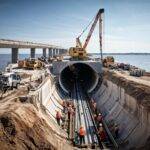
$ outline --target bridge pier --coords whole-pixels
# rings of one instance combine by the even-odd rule
[[[61,49],[58,49],[58,57],[60,54]]]
[[[65,49],[61,49],[61,54],[66,54],[66,50]]]
[[[59,51],[59,55],[62,55],[63,53],[63,49],[60,49]]]
[[[12,50],[11,55],[12,53],[11,58],[12,56],[11,60],[12,58],[12,63],[17,63],[18,59],[18,48],[12,48]]]
[[[49,48],[49,51],[48,56],[52,58],[53,56],[53,49],[51,48]]]
[[[35,48],[31,48],[30,55],[31,58],[35,58]]]
[[[52,51],[53,53],[53,58],[55,55],[55,49],[53,47]]]
[[[56,56],[56,49],[53,49],[53,57]]]
[[[47,58],[45,57],[47,57],[46,51],[46,48],[43,48],[43,57]]]
[[[64,49],[61,49],[61,54],[64,54]]]
[[[59,54],[59,49],[56,49],[56,56],[60,55]]]

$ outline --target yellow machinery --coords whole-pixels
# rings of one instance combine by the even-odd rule
[[[106,67],[111,67],[109,66],[114,65],[114,60],[115,62],[114,57],[110,56],[107,56],[107,57],[103,59],[103,66]]]
[[[86,50],[85,50],[82,48],[75,47],[71,47],[69,50],[69,54],[72,58],[77,59],[85,59],[87,57],[87,53]]]
[[[83,31],[76,39],[76,47],[73,47],[69,48],[69,54],[73,60],[83,60],[87,59],[87,55],[86,48],[88,44],[94,30],[99,19],[100,25],[99,23],[100,27],[100,32],[99,36],[100,40],[100,47],[102,43],[101,41],[102,39],[102,14],[104,13],[104,9],[100,9],[97,14],[92,25],[85,41],[84,45],[82,47],[82,43],[80,42],[80,38],[82,35],[86,30],[90,24],[86,27]]]
[[[26,68],[26,60],[19,60],[18,63],[18,67],[21,68]]]
[[[43,63],[40,61],[36,59],[28,59],[26,62],[27,69],[35,69],[43,67]]]
[[[39,60],[31,58],[32,59],[19,60],[18,62],[18,66],[19,68],[32,69],[42,68],[44,66],[43,62],[42,62]]]

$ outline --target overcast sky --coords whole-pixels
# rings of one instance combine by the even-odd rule
[[[75,39],[82,31],[88,24],[96,14],[99,8],[105,8],[105,14],[104,45],[104,52],[150,52],[150,0],[0,0],[0,39],[11,39],[22,40],[55,44],[67,48],[75,45]],[[99,52],[98,33],[98,25],[95,31],[87,48],[88,52]],[[83,43],[88,32],[87,31],[81,39]],[[5,52],[7,50],[1,50],[0,53]]]

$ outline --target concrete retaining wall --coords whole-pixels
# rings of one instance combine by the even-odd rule
[[[143,106],[138,104],[136,99],[126,93],[124,89],[118,86],[110,81],[106,80],[104,80],[101,86],[96,93],[92,96],[95,101],[97,102],[97,106],[104,116],[106,122],[111,122],[112,120],[119,125],[120,130],[119,133],[119,137],[122,144],[123,149],[128,149],[132,147],[138,147],[144,145],[147,139],[150,135],[150,127],[149,129],[150,123],[150,114],[148,110],[144,109],[144,107]]]
[[[62,104],[62,99],[58,96],[56,100],[56,97],[54,97],[54,93],[58,95],[57,93],[56,86],[54,82],[53,83],[53,79],[54,78],[51,77],[47,78],[43,84],[39,87],[38,91],[37,91],[39,95],[39,99],[42,104],[49,110],[52,115],[55,121],[56,111],[62,111],[63,108],[61,104]],[[59,99],[59,103],[58,101]]]
[[[66,138],[67,138],[67,133],[59,127],[56,121],[56,111],[60,111],[60,113],[63,109],[62,105],[62,100],[58,94],[56,88],[56,86],[53,80],[53,77],[47,77],[39,87],[34,91],[30,92],[30,95],[34,97],[36,101],[37,104],[41,104],[40,105],[45,107],[46,108],[45,110],[48,115],[48,118],[45,118],[45,119],[55,132],[56,132],[62,136]],[[54,96],[55,93],[57,96],[57,98],[55,97]]]

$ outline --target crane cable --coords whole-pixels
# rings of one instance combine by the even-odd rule
[[[90,22],[81,33],[78,37],[79,39],[81,37],[88,28],[92,23],[94,21],[95,17],[95,15],[92,20]]]

